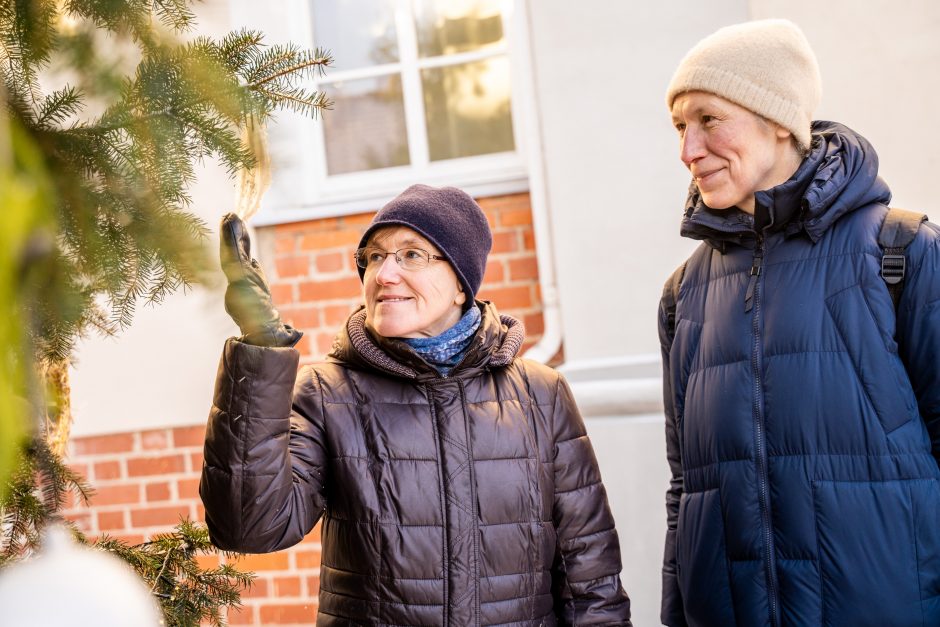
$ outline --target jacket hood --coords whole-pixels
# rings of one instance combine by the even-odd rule
[[[877,202],[887,204],[891,197],[889,187],[878,175],[878,157],[873,147],[865,138],[842,124],[826,121],[817,121],[813,123],[813,141],[810,153],[789,180],[773,188],[755,193],[755,204],[768,212],[769,220],[767,230],[782,231],[789,237],[803,231],[814,243],[842,216],[861,207]],[[737,209],[715,210],[705,205],[694,181],[690,186],[680,233],[686,237],[705,240],[722,251],[728,242],[741,243],[754,235],[754,217]]]
[[[359,369],[376,370],[399,377],[421,381],[441,377],[436,369],[425,361],[406,344],[398,339],[380,336],[365,323],[366,313],[364,306],[352,314],[334,341],[328,358]],[[486,301],[476,301],[476,306],[480,308],[482,317],[479,329],[464,358],[450,374],[449,379],[474,376],[484,369],[505,366],[511,363],[520,350],[525,337],[524,326],[520,321],[509,316],[499,315],[494,305]]]

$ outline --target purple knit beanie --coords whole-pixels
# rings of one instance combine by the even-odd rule
[[[471,303],[479,289],[486,267],[487,257],[492,245],[492,237],[488,222],[481,208],[466,192],[453,187],[437,188],[421,184],[411,186],[384,206],[376,215],[359,242],[359,248],[364,247],[373,233],[386,226],[404,226],[418,232],[436,246],[450,263],[469,297],[466,303]],[[359,277],[363,279],[365,270],[358,267]]]

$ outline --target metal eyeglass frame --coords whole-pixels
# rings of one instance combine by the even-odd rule
[[[431,260],[442,260],[447,261],[445,257],[438,255],[434,255],[423,249],[415,247],[406,247],[393,251],[384,251],[377,247],[365,247],[356,250],[354,257],[357,266],[365,270],[369,268],[370,264],[363,253],[366,251],[383,255],[383,261],[389,255],[394,255],[397,265],[404,270],[413,271],[424,269],[429,266]],[[426,260],[424,264],[417,267],[408,267],[402,264],[408,262],[399,254],[403,251],[416,251],[421,253]],[[382,266],[379,263],[376,267]],[[361,264],[364,260],[365,265]]]

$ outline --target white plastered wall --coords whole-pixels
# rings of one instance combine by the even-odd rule
[[[219,283],[213,288],[198,288],[186,293],[178,292],[156,306],[139,305],[131,326],[115,338],[90,337],[80,343],[76,355],[76,364],[71,373],[73,424],[73,435],[78,436],[197,424],[206,420],[211,402],[215,374],[225,337],[237,334],[237,328],[223,310],[222,275],[218,271]],[[197,169],[198,182],[191,190],[193,201],[190,211],[202,218],[211,229],[216,229],[223,214],[233,209],[235,196],[234,183],[216,162],[210,160]],[[199,34],[219,38],[229,31],[229,14],[226,0],[205,0],[193,6],[198,16]],[[217,238],[213,232],[206,245],[215,250]]]

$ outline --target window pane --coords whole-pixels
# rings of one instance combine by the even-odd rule
[[[338,71],[399,61],[394,15],[395,0],[313,0],[314,30],[315,45],[329,49],[333,53],[334,61],[333,70]]]
[[[476,50],[497,45],[503,41],[503,29],[499,6],[506,0],[414,0],[415,20],[419,46],[419,56],[424,57],[436,56]]]
[[[509,61],[504,57],[496,57],[482,61],[422,70],[430,160],[438,160],[514,150],[513,132],[510,103]]]
[[[323,118],[328,174],[337,174],[410,164],[400,75],[396,75],[336,83],[322,86],[327,94],[335,103],[333,110],[325,112]]]

